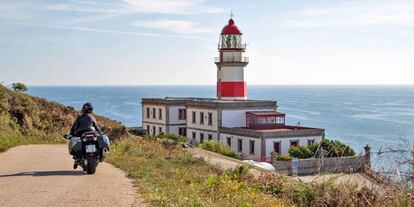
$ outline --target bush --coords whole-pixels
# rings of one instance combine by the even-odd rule
[[[24,92],[28,90],[27,86],[25,84],[21,83],[13,83],[12,86],[13,90],[19,92]]]
[[[188,141],[187,137],[182,136],[178,136],[174,134],[168,134],[160,133],[160,134],[156,136],[156,138],[161,139],[168,139],[173,140],[179,142],[186,142]]]
[[[240,159],[239,155],[237,155],[233,149],[225,145],[215,141],[206,141],[199,145],[200,148],[217,153],[230,157],[238,159]]]
[[[305,159],[313,157],[314,153],[312,153],[312,152],[308,147],[304,146],[300,146],[298,147],[294,146],[289,148],[289,154],[292,158],[293,157],[301,159]]]
[[[336,157],[355,156],[356,154],[354,150],[352,148],[337,140],[333,140],[325,139],[321,141],[322,142],[312,144],[308,146],[297,146],[299,147],[294,146],[289,149],[289,154],[291,157],[295,157],[301,159],[305,159],[310,158],[316,156],[320,156],[320,153],[321,149],[325,151],[324,157]]]
[[[319,154],[319,150],[320,148],[324,150],[326,152],[325,156],[328,157],[334,157],[351,156],[355,156],[356,154],[354,150],[349,146],[337,140],[333,140],[325,139],[320,142],[321,143],[316,143],[311,145],[308,147],[312,152],[314,154]]]
[[[276,160],[281,161],[288,161],[292,160],[292,157],[288,154],[281,154],[283,155],[278,155],[276,156]]]

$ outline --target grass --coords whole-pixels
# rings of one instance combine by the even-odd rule
[[[194,157],[187,152],[179,148],[171,149],[166,149],[159,141],[148,139],[143,139],[131,138],[129,139],[119,140],[112,145],[108,161],[118,167],[127,172],[130,177],[135,179],[135,183],[144,199],[154,206],[284,206],[289,204],[285,201],[263,193],[256,187],[249,186],[245,181],[240,179],[236,172],[223,171],[215,168],[207,164],[204,160]]]
[[[162,142],[153,139],[133,138],[118,140],[112,146],[108,161],[118,167],[127,172],[130,177],[134,179],[135,183],[144,199],[154,206],[307,206],[405,206],[413,206],[413,200],[408,191],[400,191],[381,193],[374,190],[348,183],[336,184],[335,178],[322,182],[304,183],[279,174],[267,174],[257,178],[248,174],[246,169],[241,167],[231,170],[222,171],[209,165],[203,160],[192,156],[180,148],[166,149]]]
[[[66,106],[40,98],[34,97],[21,92],[15,92],[5,87],[0,84],[0,152],[4,151],[15,146],[27,144],[47,144],[66,143],[61,135],[68,133],[79,112],[73,108]],[[126,127],[117,122],[97,115],[96,118],[104,130],[112,140],[129,135],[128,134]]]
[[[44,137],[36,137],[30,136],[32,137],[27,137],[21,136],[23,137],[1,137],[0,140],[0,152],[4,152],[10,148],[21,145],[36,144],[57,144],[66,143],[62,140],[57,140],[51,137],[46,136]]]

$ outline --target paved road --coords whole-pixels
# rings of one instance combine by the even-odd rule
[[[4,207],[9,206],[118,206],[143,206],[143,201],[137,197],[131,180],[127,178],[123,172],[109,164],[100,162],[95,175],[86,175],[81,169],[73,170],[73,162],[67,151],[67,146],[63,145],[28,145],[13,148],[4,153],[0,153],[0,206]]]

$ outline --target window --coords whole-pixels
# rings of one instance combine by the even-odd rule
[[[155,135],[156,133],[156,127],[155,126],[151,127],[153,128],[152,131],[153,133],[151,134]]]
[[[179,135],[184,136],[186,136],[186,128],[184,127],[179,127]]]
[[[196,137],[196,132],[192,132],[192,139],[194,139],[195,141]]]
[[[230,148],[231,146],[231,137],[227,137],[226,140],[227,138],[227,144]]]
[[[152,116],[155,120],[156,116],[156,109],[154,107],[152,110]]]
[[[204,125],[204,112],[200,112],[200,125]]]
[[[192,111],[192,123],[195,124],[196,122],[196,112],[194,111]]]
[[[279,154],[281,154],[280,146],[280,142],[274,142],[273,145],[273,151]]]
[[[238,139],[238,152],[242,152],[242,139]]]
[[[315,142],[315,140],[313,139],[308,139],[307,142],[308,142],[308,146],[314,144]]]
[[[185,120],[186,118],[186,110],[184,109],[180,109],[178,110],[179,116],[178,115],[179,118],[177,119],[181,120]]]
[[[150,127],[151,126],[147,125],[147,134],[150,134]]]
[[[212,139],[212,134],[208,134],[208,140],[211,141]]]
[[[149,120],[150,116],[150,108],[147,107],[146,110],[146,116]]]
[[[258,117],[257,120],[258,120],[258,124],[267,124],[267,122],[266,117]]]
[[[276,117],[276,123],[279,124],[284,124],[285,122],[285,117]]]
[[[253,140],[249,140],[249,148],[250,146],[249,153],[252,155],[256,154],[255,153],[255,141]]]
[[[204,141],[204,133],[200,133],[200,143],[203,143]]]
[[[163,109],[159,108],[159,120],[162,120],[162,110]]]
[[[297,147],[298,145],[298,140],[291,140],[290,143],[290,147],[294,147],[293,146]]]
[[[211,126],[212,126],[212,114],[210,111],[208,114],[208,125]]]
[[[164,131],[162,131],[162,127],[159,127],[159,132],[160,134]]]

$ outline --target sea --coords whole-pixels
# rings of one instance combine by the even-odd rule
[[[363,146],[369,144],[375,152],[387,146],[394,146],[401,143],[399,138],[404,137],[414,142],[414,85],[399,85],[385,86],[381,85],[371,86],[359,85],[355,86],[329,85],[311,86],[307,85],[285,86],[253,86],[249,85],[248,94],[249,99],[266,100],[274,100],[278,102],[278,111],[288,114],[285,121],[289,124],[321,128],[326,129],[326,138],[339,140],[349,145],[359,153],[363,152]],[[85,102],[90,102],[94,105],[96,114],[102,115],[118,121],[129,127],[141,126],[141,99],[153,97],[215,97],[215,86],[30,86],[28,93],[35,96],[40,97],[80,109]]]

